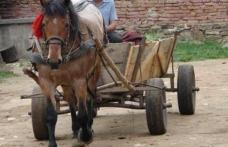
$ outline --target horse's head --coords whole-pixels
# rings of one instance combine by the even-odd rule
[[[43,8],[43,12],[44,16],[42,24],[43,38],[45,39],[46,45],[46,49],[48,50],[47,61],[51,66],[53,68],[57,68],[60,63],[61,63],[63,50],[67,48],[69,43],[73,40],[75,40],[76,33],[78,27],[76,23],[78,23],[76,19],[77,19],[77,17],[74,13],[70,0],[40,0],[40,2]]]

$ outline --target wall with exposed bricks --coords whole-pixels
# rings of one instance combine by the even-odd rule
[[[198,36],[195,38],[201,38],[200,36],[212,37],[223,41],[223,43],[228,43],[228,0],[115,0],[118,15],[120,22],[120,26],[127,27],[135,27],[141,30],[156,29],[162,30],[164,31],[175,26],[180,26],[184,24],[196,26],[194,27],[199,29],[193,36]],[[25,49],[29,47],[30,45],[28,38],[31,36],[31,23],[35,15],[40,11],[41,7],[38,0],[0,0],[0,48],[2,48],[13,45],[19,50],[19,57],[27,56],[27,53]]]
[[[39,0],[0,0],[0,18],[3,19],[14,19],[21,18],[32,17],[36,14],[40,7],[39,3]]]
[[[190,24],[209,23],[228,22],[228,0],[115,0],[118,16],[121,24],[125,24],[127,26],[131,25],[135,25],[141,27],[149,27],[154,25],[158,25],[169,24],[171,25],[176,24]],[[35,15],[38,11],[40,9],[39,0],[0,0],[0,16],[2,19],[15,18],[20,18],[31,17]]]
[[[209,23],[228,22],[228,0],[142,0],[144,1],[138,0],[116,0],[116,5],[119,17],[122,23],[127,22],[130,24],[136,24],[141,27],[146,27],[154,25],[160,25],[167,24],[171,25],[178,24],[190,24]]]

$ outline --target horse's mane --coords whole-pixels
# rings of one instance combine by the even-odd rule
[[[79,40],[80,39],[79,26],[79,19],[77,14],[74,10],[74,8],[72,2],[70,2],[68,6],[64,5],[60,0],[52,0],[44,6],[43,7],[43,11],[44,15],[51,16],[63,16],[63,17],[69,13],[70,21],[70,36],[69,40],[70,42],[74,42],[77,38],[77,36]]]

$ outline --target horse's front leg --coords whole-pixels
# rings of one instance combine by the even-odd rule
[[[55,128],[57,120],[57,113],[53,105],[49,99],[48,102],[46,117],[46,124],[48,129],[49,139],[49,147],[57,147],[55,135]]]
[[[88,144],[92,142],[93,136],[93,132],[91,126],[93,121],[92,117],[91,104],[92,104],[90,99],[88,99],[87,87],[86,80],[77,80],[77,82],[75,84],[75,94],[77,98],[78,106],[78,114],[77,116],[79,121],[80,127],[81,129],[79,130],[78,137],[79,141],[81,141],[84,143]]]
[[[46,125],[48,129],[49,141],[49,147],[57,147],[55,135],[55,128],[57,120],[56,104],[55,99],[55,89],[51,82],[47,82],[47,80],[40,80],[41,82],[41,88],[43,92],[48,99],[47,103],[46,118]]]

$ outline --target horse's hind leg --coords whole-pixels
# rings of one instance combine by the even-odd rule
[[[72,88],[67,86],[62,86],[63,91],[64,95],[64,100],[68,101],[71,115],[72,120],[72,124],[73,138],[77,138],[79,129],[80,129],[80,126],[77,115],[76,114],[76,101],[74,93]]]
[[[93,132],[91,127],[92,125],[92,115],[89,114],[92,114],[87,111],[90,111],[88,106],[91,104],[88,100],[87,103],[87,104],[82,103],[84,102],[79,102],[79,106],[78,115],[79,121],[81,128],[79,131],[78,135],[78,139],[83,142],[88,144],[89,143],[92,141],[93,136]]]
[[[79,129],[80,129],[80,126],[78,118],[76,114],[76,108],[75,104],[70,104],[69,108],[70,107],[71,116],[72,120],[72,124],[73,138],[77,138]]]
[[[48,102],[47,110],[46,119],[46,124],[48,129],[49,137],[49,147],[57,147],[55,136],[55,128],[57,120],[57,113],[53,106],[53,105],[49,99]]]

